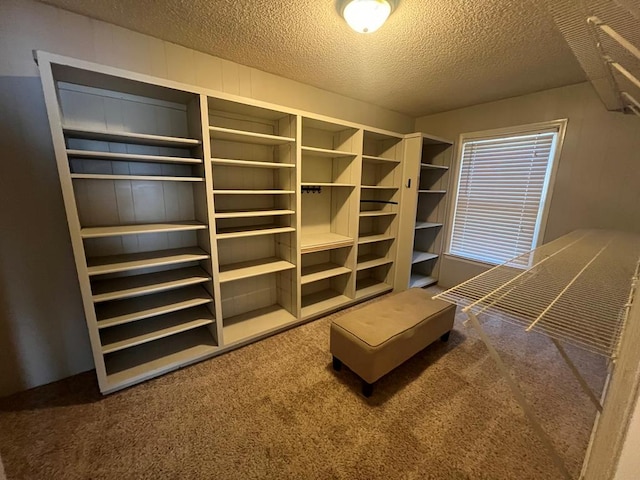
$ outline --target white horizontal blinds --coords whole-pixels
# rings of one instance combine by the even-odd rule
[[[555,149],[557,129],[513,136],[464,141],[463,145],[456,206],[450,248],[450,254],[494,264],[501,264],[534,248],[537,238],[540,218]]]

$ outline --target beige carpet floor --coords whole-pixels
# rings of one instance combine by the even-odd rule
[[[93,371],[0,400],[0,451],[8,479],[460,479],[560,479],[560,475],[514,400],[482,343],[473,330],[463,326],[460,314],[448,344],[437,342],[379,381],[370,400],[360,396],[360,381],[349,371],[333,372],[327,344],[330,322],[338,313],[104,398],[98,393]],[[485,319],[486,330],[518,378],[521,386],[574,476],[578,477],[596,412],[549,340],[496,320]],[[594,388],[601,390],[606,370],[602,359],[572,348],[567,349]]]

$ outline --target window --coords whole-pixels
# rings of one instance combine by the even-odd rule
[[[458,163],[458,179],[456,199],[449,249],[450,254],[491,264],[501,264],[536,247],[542,235],[546,213],[545,207],[556,162],[566,126],[566,120],[504,130],[462,135],[460,142],[460,155]]]

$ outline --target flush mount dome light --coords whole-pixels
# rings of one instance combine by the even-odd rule
[[[389,16],[393,8],[393,4],[392,0],[345,0],[343,3],[342,14],[349,26],[358,33],[372,33],[381,27]]]

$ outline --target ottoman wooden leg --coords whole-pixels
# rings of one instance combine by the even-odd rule
[[[362,392],[363,396],[368,398],[372,395],[373,391],[373,384],[367,382],[363,380],[362,385]]]
[[[449,338],[451,331],[448,331],[440,337],[441,341],[446,342],[450,339]]]
[[[340,371],[342,367],[342,362],[337,357],[333,356],[333,369],[336,371]]]

